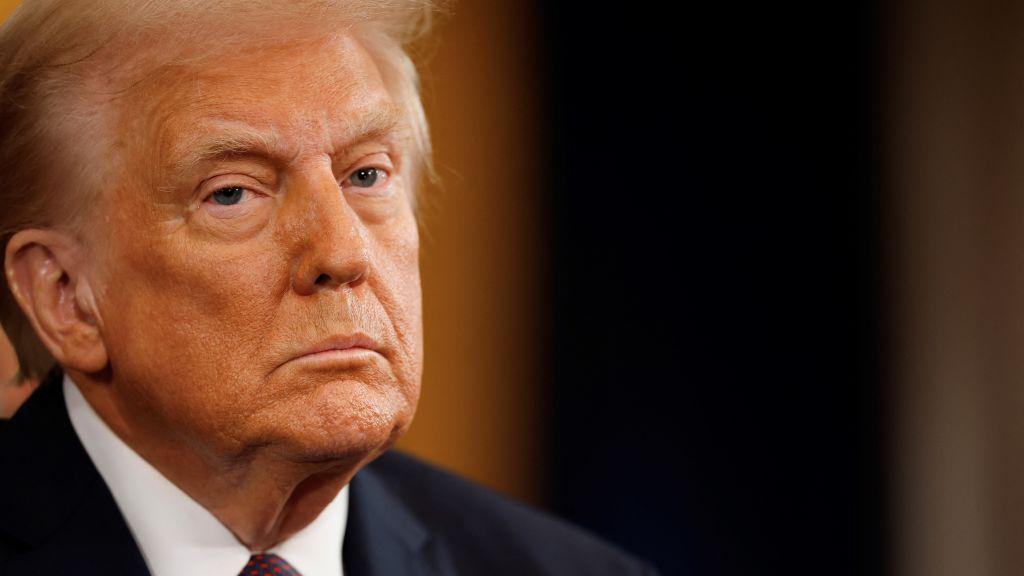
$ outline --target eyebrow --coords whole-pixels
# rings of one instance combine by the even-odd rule
[[[214,160],[251,156],[293,158],[296,154],[288,152],[289,147],[273,127],[265,130],[256,128],[244,122],[227,121],[220,124],[212,133],[200,137],[183,146],[184,150],[172,164],[173,171],[180,173],[195,168],[198,164]],[[334,145],[336,151],[342,151],[362,142],[383,137],[398,131],[403,123],[404,117],[398,107],[392,104],[387,104],[365,109],[352,120],[346,123],[340,134],[335,136]]]

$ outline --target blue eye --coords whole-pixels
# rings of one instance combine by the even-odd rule
[[[212,194],[211,197],[217,204],[224,205],[233,205],[240,202],[244,194],[245,189],[238,186],[231,186],[229,187],[221,188]]]
[[[366,167],[357,170],[348,177],[349,182],[359,187],[371,187],[376,184],[381,174],[376,168]]]

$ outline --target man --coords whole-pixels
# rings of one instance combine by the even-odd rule
[[[648,568],[589,535],[404,456],[385,453],[409,426],[417,403],[423,363],[415,186],[428,165],[429,144],[413,66],[402,47],[424,29],[430,8],[424,2],[236,1],[27,0],[0,32],[0,222],[7,290],[0,299],[0,314],[25,376],[47,376],[0,436],[0,574],[306,574],[640,574]]]

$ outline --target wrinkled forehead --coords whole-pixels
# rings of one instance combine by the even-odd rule
[[[326,37],[283,43],[254,43],[241,51],[238,46],[221,48],[214,43],[203,51],[161,62],[155,59],[148,70],[132,63],[137,78],[122,74],[127,89],[115,91],[115,148],[149,170],[148,176],[160,181],[201,161],[207,156],[243,148],[261,148],[283,154],[299,155],[303,150],[320,149],[330,153],[356,139],[370,135],[399,139],[408,138],[408,128],[396,103],[389,94],[374,59],[356,36],[342,32]]]

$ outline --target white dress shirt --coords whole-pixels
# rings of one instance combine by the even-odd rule
[[[88,454],[108,486],[139,548],[152,576],[238,576],[253,553],[206,509],[181,490],[123,442],[92,409],[72,380],[65,375],[63,384],[66,404],[72,425]],[[280,556],[305,576],[342,576],[342,545],[347,519],[349,489],[347,485],[312,523],[269,551]]]

